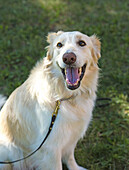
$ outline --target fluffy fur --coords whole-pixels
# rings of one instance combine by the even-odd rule
[[[47,40],[50,45],[46,48],[48,49],[47,56],[37,63],[27,80],[10,95],[3,107],[0,113],[0,161],[12,161],[24,157],[36,149],[40,145],[48,130],[50,123],[52,114],[55,108],[56,101],[63,99],[60,106],[59,112],[52,131],[42,148],[29,158],[24,161],[9,165],[0,165],[0,170],[34,170],[32,169],[41,170],[62,170],[62,162],[66,164],[69,170],[85,170],[85,168],[78,166],[74,158],[74,149],[79,139],[83,137],[92,117],[92,112],[96,96],[98,73],[99,67],[98,69],[97,63],[100,56],[100,42],[96,36],[94,35],[90,37],[77,31],[73,32],[62,32],[60,31],[56,33],[50,33]],[[65,68],[66,66],[62,59],[64,53],[74,52],[77,58],[74,67],[81,68],[86,62],[86,70],[83,78],[78,88],[74,90],[70,90],[66,85],[66,82],[61,71],[61,68]],[[82,48],[77,42],[81,40],[85,41],[86,45]],[[57,42],[61,42],[63,45],[61,48],[57,47]],[[0,96],[0,104],[4,102],[2,96]],[[72,96],[72,98],[68,98]]]

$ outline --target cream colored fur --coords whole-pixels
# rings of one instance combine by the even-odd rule
[[[36,149],[40,145],[48,130],[50,124],[52,113],[55,108],[56,101],[62,99],[66,99],[72,96],[72,98],[61,102],[59,112],[52,131],[45,143],[39,151],[29,158],[23,161],[10,165],[0,165],[0,170],[33,170],[34,168],[37,170],[62,170],[62,161],[66,164],[69,170],[84,170],[85,168],[78,166],[74,158],[74,149],[79,139],[83,137],[92,117],[92,112],[96,96],[98,73],[97,61],[100,56],[100,43],[96,36],[94,35],[90,37],[79,32],[62,32],[60,31],[56,33],[50,33],[48,36],[48,41],[50,44],[48,47],[47,57],[44,58],[36,64],[29,77],[25,82],[12,93],[6,102],[0,113],[0,161],[12,161],[24,157]],[[62,57],[65,52],[73,52],[77,55],[76,67],[82,67],[86,62],[87,64],[86,71],[79,88],[75,90],[69,90],[66,86],[63,76],[59,67],[65,67]],[[81,47],[77,45],[77,41],[83,39],[86,43],[86,47]],[[63,42],[63,47],[59,49],[55,46],[59,42]]]

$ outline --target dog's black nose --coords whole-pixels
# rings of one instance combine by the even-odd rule
[[[70,65],[76,62],[76,55],[75,54],[71,52],[72,53],[65,53],[63,56],[63,62],[68,65]]]

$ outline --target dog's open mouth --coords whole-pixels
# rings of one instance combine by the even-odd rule
[[[61,70],[63,74],[65,81],[66,79],[66,84],[69,89],[72,90],[73,90],[77,89],[80,85],[80,83],[83,78],[85,72],[86,66],[86,64],[84,64],[84,66],[79,68],[73,67],[61,68]]]

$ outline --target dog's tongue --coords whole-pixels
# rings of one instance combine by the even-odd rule
[[[68,67],[66,70],[66,80],[68,84],[74,85],[79,79],[79,77],[78,68]]]

